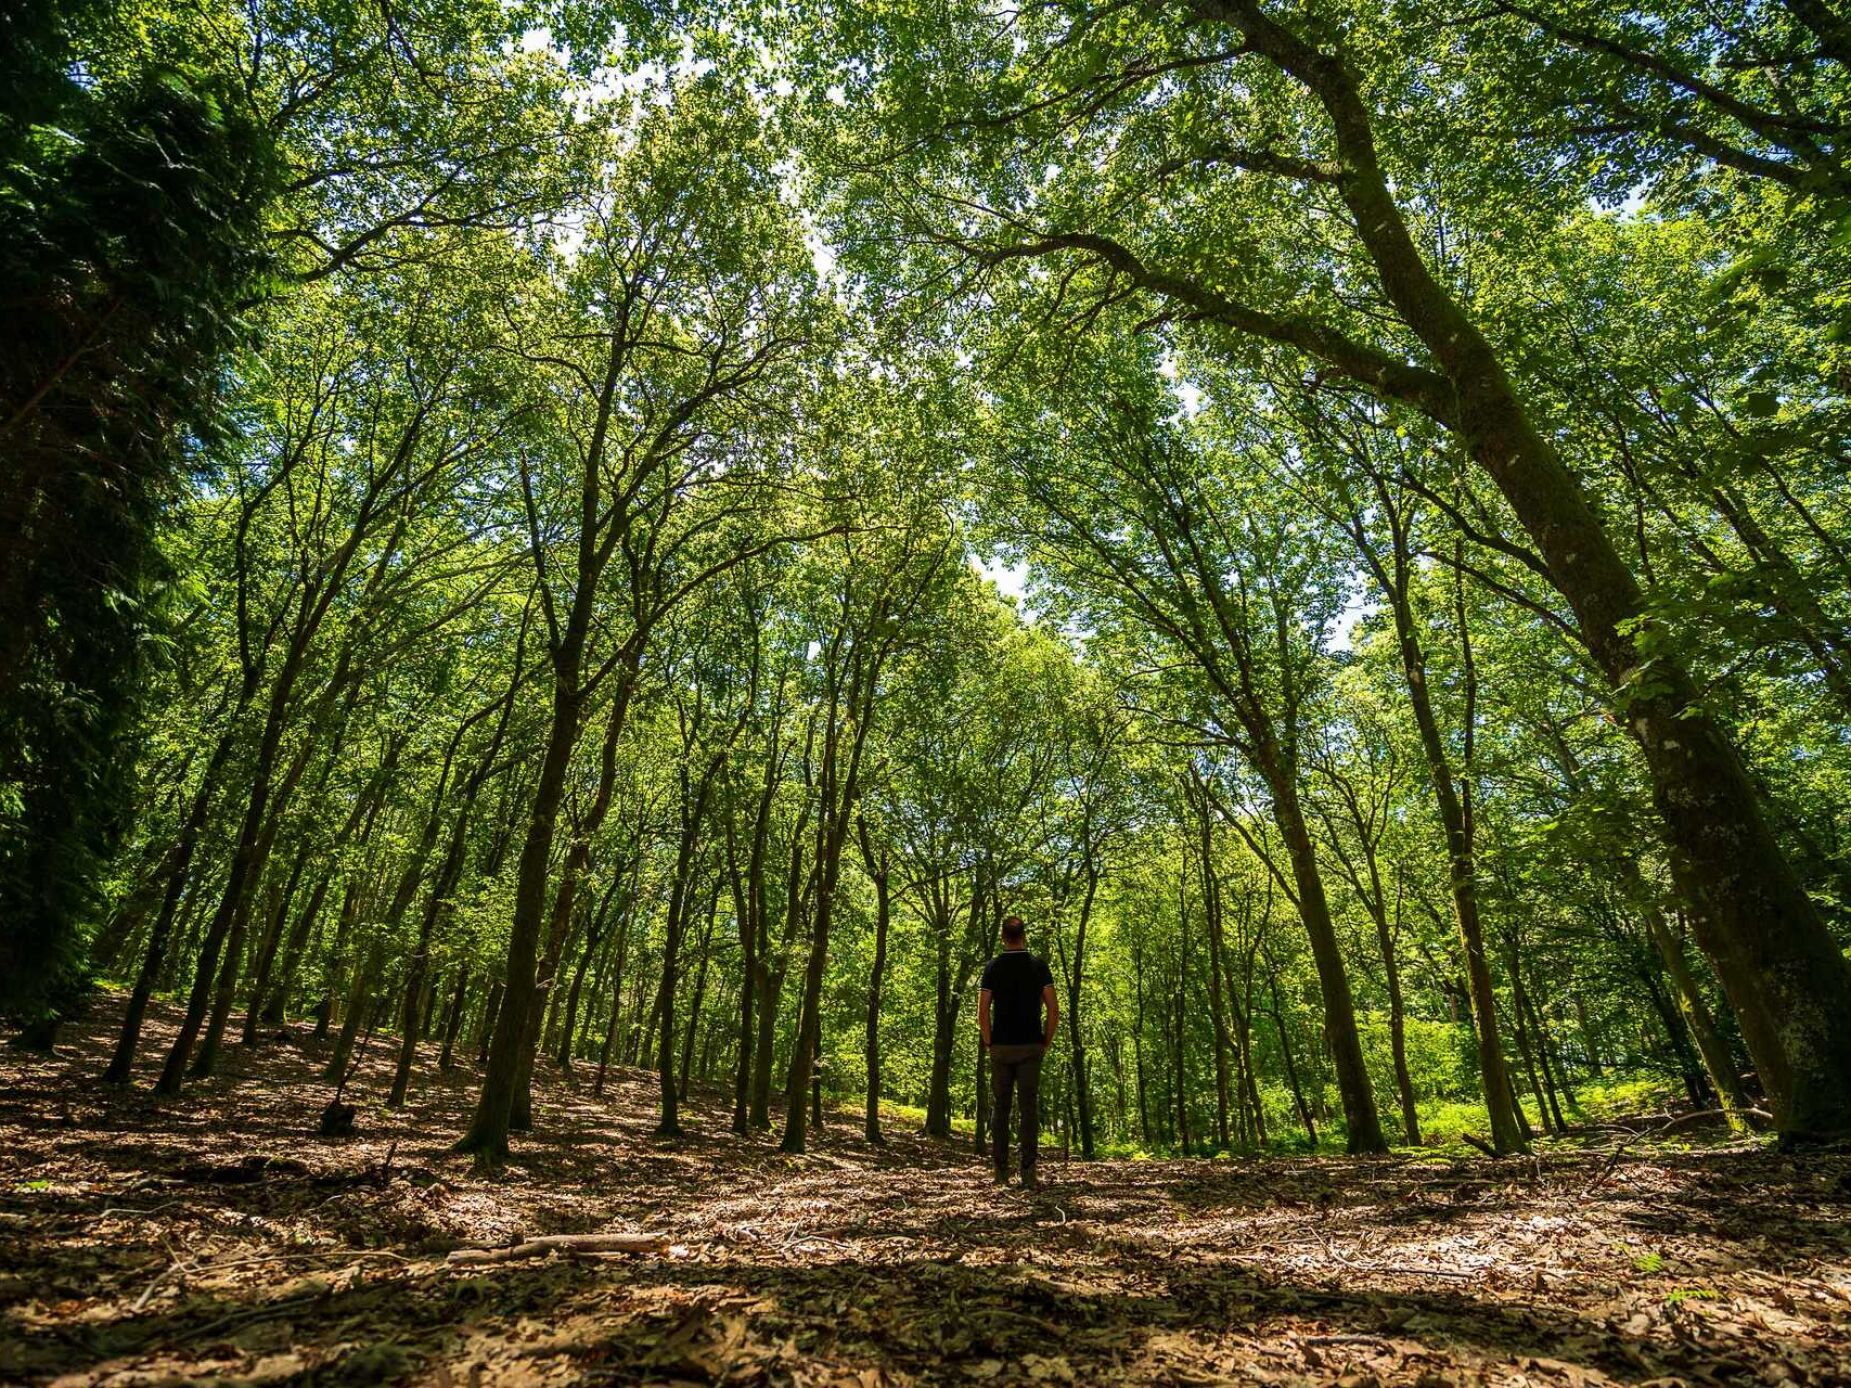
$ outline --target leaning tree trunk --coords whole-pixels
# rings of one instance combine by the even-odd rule
[[[1083,979],[1086,962],[1089,925],[1098,887],[1098,874],[1089,860],[1085,870],[1087,883],[1076,928],[1068,993],[1068,1031],[1073,1088],[1083,1160],[1093,1160],[1096,1152],[1094,1116],[1089,1084],[1088,1052],[1082,1026]]]
[[[1407,1058],[1404,1003],[1394,941],[1385,910],[1380,903],[1378,883],[1377,909],[1374,913],[1379,946],[1384,962],[1386,989],[1389,1003],[1391,1051],[1404,1127],[1404,1139],[1407,1145],[1418,1146],[1422,1141],[1413,1087]]]
[[[1644,911],[1652,940],[1672,983],[1676,1002],[1729,1126],[1739,1133],[1749,1130],[1747,1112],[1752,1106],[1727,1045],[1719,1033],[1703,993],[1686,960],[1682,944],[1656,903],[1646,902]]]
[[[184,823],[162,867],[167,876],[160,912],[150,933],[148,946],[129,1001],[113,1058],[102,1078],[108,1083],[127,1083],[131,1076],[147,1007],[166,958],[168,942],[184,891],[199,836],[204,828],[216,782],[236,739],[228,731],[222,736],[194,794]]]
[[[352,984],[343,1013],[343,1023],[334,1049],[324,1069],[323,1078],[329,1082],[339,1084],[344,1081],[356,1040],[365,1017],[372,1009],[372,998],[384,951],[380,940],[376,937],[367,945],[355,970]]]
[[[732,1129],[736,1135],[746,1136],[750,1131],[749,1115],[754,1033],[754,994],[758,966],[759,908],[762,898],[758,893],[755,871],[756,856],[749,858],[746,870],[742,873],[737,858],[737,845],[733,822],[729,814],[727,825],[728,869],[734,897],[735,919],[740,938],[741,954],[741,989],[737,1024]],[[754,856],[759,852],[763,818],[755,829]]]

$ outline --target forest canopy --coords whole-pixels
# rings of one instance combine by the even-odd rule
[[[714,4],[93,0],[0,19],[0,273],[11,324],[0,347],[0,1012],[36,1046],[112,992],[126,995],[110,1080],[175,1095],[302,1018],[326,1039],[330,1093],[371,1037],[395,1053],[394,1109],[440,1072],[480,1064],[479,1097],[459,1144],[491,1166],[549,1115],[532,1101],[536,1066],[603,1088],[612,1066],[654,1071],[660,1133],[677,1136],[690,1085],[725,1085],[736,1129],[802,1152],[827,1101],[982,1146],[990,1112],[975,983],[1012,914],[1053,970],[1064,1032],[1043,1082],[1048,1131],[1078,1156],[1474,1144],[1505,1155],[1605,1107],[1672,1100],[1794,1145],[1851,1136],[1851,25],[1823,0],[1717,6],[1236,0]],[[150,1048],[143,1024],[163,999],[183,1010],[177,1035]]]

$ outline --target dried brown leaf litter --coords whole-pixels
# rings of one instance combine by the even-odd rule
[[[1050,1185],[1037,1199],[993,1188],[970,1150],[893,1133],[886,1150],[867,1148],[845,1115],[803,1159],[730,1135],[725,1095],[695,1094],[679,1144],[655,1141],[652,1076],[623,1073],[600,1100],[549,1071],[536,1092],[538,1123],[501,1179],[484,1179],[447,1151],[473,1100],[474,1072],[427,1073],[405,1113],[382,1111],[383,1074],[361,1071],[355,1136],[322,1140],[313,1133],[326,1097],[312,1045],[265,1045],[171,1104],[94,1084],[111,1028],[104,1008],[56,1059],[0,1058],[0,1382],[119,1386],[219,1379],[246,1383],[589,1384],[1341,1384],[1345,1385],[1836,1384],[1851,1382],[1851,1158],[1637,1143],[1509,1161],[1414,1158],[1043,1164]]]

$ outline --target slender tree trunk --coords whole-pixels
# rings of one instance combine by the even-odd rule
[[[1700,987],[1688,965],[1681,942],[1656,904],[1647,902],[1644,910],[1651,939],[1672,983],[1677,1006],[1702,1061],[1703,1067],[1731,1128],[1740,1133],[1748,1130],[1747,1110],[1752,1107],[1729,1049],[1720,1035]]]
[[[1145,1015],[1143,952],[1135,938],[1133,944],[1135,1020],[1132,1030],[1140,1138],[1142,1147],[1149,1149],[1151,1143],[1147,1075],[1142,1043]]]
[[[199,1050],[188,1073],[197,1078],[214,1074],[224,1033],[235,999],[235,988],[245,963],[245,942],[254,895],[286,813],[310,759],[314,738],[306,737],[272,796],[267,796],[260,812],[262,823],[248,859],[248,873],[238,887],[232,905],[229,936]],[[227,899],[235,895],[228,884]],[[254,794],[252,808],[259,807]]]
[[[1216,1110],[1216,1136],[1220,1148],[1225,1151],[1230,1145],[1229,1101],[1230,1095],[1228,1059],[1231,1050],[1220,960],[1223,952],[1220,882],[1214,864],[1211,806],[1206,795],[1195,793],[1195,773],[1192,767],[1190,802],[1197,812],[1198,843],[1204,900],[1204,912],[1209,953],[1210,1009],[1215,1042]]]
[[[1083,982],[1090,921],[1099,883],[1098,872],[1089,861],[1085,868],[1086,884],[1076,929],[1068,997],[1068,1041],[1077,1122],[1083,1160],[1093,1160],[1096,1154],[1095,1122],[1089,1082],[1087,1046],[1082,1025]]]
[[[1297,1111],[1306,1130],[1310,1146],[1315,1150],[1319,1144],[1314,1118],[1300,1083],[1298,1069],[1294,1058],[1289,1032],[1283,1013],[1276,974],[1269,972],[1268,979],[1272,1003],[1271,1011],[1279,1037],[1284,1068]]]
[[[485,1001],[475,1042],[477,1050],[476,1063],[480,1065],[487,1063],[492,1038],[497,1024],[504,988],[500,980],[493,980]]]
[[[1506,952],[1512,987],[1512,999],[1518,1049],[1539,1107],[1539,1112],[1545,1131],[1558,1132],[1561,1126],[1559,1120],[1552,1118],[1552,1096],[1543,1084],[1528,1023],[1528,1009],[1522,986],[1515,944],[1508,944]]]
[[[353,979],[343,1012],[342,1028],[323,1073],[324,1079],[331,1083],[339,1084],[344,1081],[355,1043],[362,1024],[371,1009],[375,985],[384,953],[380,940],[376,936],[366,947],[355,969]]]
[[[880,1018],[886,964],[891,911],[888,861],[884,852],[876,854],[864,822],[859,822],[858,830],[865,863],[876,894],[875,951],[869,978],[865,1033],[866,1089],[864,1135],[869,1144],[883,1145],[885,1141],[880,1124],[880,1105],[882,1090]]]
[[[821,1041],[821,997],[833,908],[834,882],[822,883],[820,874],[800,1004],[798,1032],[793,1051],[791,1071],[786,1085],[786,1124],[781,1146],[784,1151],[798,1153],[805,1150],[805,1102]]]
[[[769,1107],[777,1019],[792,949],[805,909],[809,880],[804,873],[804,838],[809,815],[807,805],[792,834],[788,863],[786,906],[779,951],[774,959],[760,948],[759,1015],[750,1121],[753,1128],[767,1130],[771,1127]]]
[[[710,897],[699,947],[699,960],[682,1050],[678,1091],[683,1102],[688,1098],[692,1066],[698,1030],[704,1004],[711,957],[712,938],[717,912],[717,901],[720,884],[716,877],[713,895]]]
[[[655,1021],[659,1028],[655,1055],[660,1089],[660,1116],[656,1132],[659,1137],[675,1138],[683,1135],[678,1120],[678,1096],[674,1064],[675,1052],[675,995],[679,977],[678,967],[683,919],[687,906],[694,847],[694,830],[685,822],[664,929],[664,955],[655,1007]]]
[[[482,1163],[494,1167],[506,1158],[528,1021],[535,1008],[537,966],[541,931],[546,916],[548,872],[567,770],[578,735],[583,695],[577,684],[584,629],[579,629],[575,648],[555,655],[555,684],[552,719],[519,864],[506,968],[487,1058],[487,1070],[472,1122],[456,1149],[475,1153]],[[589,600],[584,622],[589,623]]]
[[[470,969],[464,964],[458,968],[456,986],[444,1025],[443,1046],[440,1055],[439,1070],[446,1073],[453,1068],[455,1045],[459,1034],[464,1013]]]
[[[1422,1140],[1412,1081],[1407,1058],[1404,1003],[1394,941],[1385,912],[1379,908],[1374,914],[1379,946],[1383,958],[1390,1013],[1391,1048],[1404,1128],[1404,1140],[1408,1145],[1419,1146]]]
[[[928,1078],[928,1097],[925,1132],[930,1137],[949,1139],[951,1135],[950,1094],[950,1073],[954,1050],[954,1032],[957,1014],[957,999],[951,984],[950,925],[941,914],[938,922],[936,985],[932,1062]]]
[[[625,872],[614,872],[612,880],[593,915],[588,932],[586,944],[575,967],[564,1005],[564,1014],[557,1054],[558,1063],[563,1070],[570,1071],[573,1063],[578,1012],[584,981],[604,936],[614,901],[624,880]]]
[[[1294,776],[1277,766],[1269,776],[1274,817],[1287,847],[1301,916],[1309,939],[1323,995],[1326,1026],[1346,1119],[1348,1151],[1352,1154],[1383,1152],[1387,1149],[1361,1048],[1347,972],[1341,957],[1313,845],[1303,816]]]
[[[310,852],[305,842],[298,850],[285,884],[276,902],[270,923],[263,936],[254,969],[247,1009],[239,1043],[248,1046],[256,1044],[263,1005],[269,994],[278,955],[283,945],[285,929]]]
[[[115,1052],[102,1078],[107,1082],[121,1084],[129,1082],[148,1004],[165,960],[169,937],[185,888],[195,848],[206,821],[215,783],[235,741],[229,732],[223,735],[195,792],[177,838],[162,866],[167,878],[160,909],[149,938],[147,949],[129,1001]]]
[[[235,918],[227,939],[209,1013],[199,1049],[188,1074],[199,1079],[215,1074],[221,1040],[235,1000],[235,987],[243,965],[249,916],[249,897]]]
[[[613,1056],[622,1016],[628,951],[633,916],[636,912],[637,896],[633,885],[625,902],[617,927],[616,950],[610,987],[610,1015],[599,1057],[599,1064],[593,1091],[596,1096],[602,1096],[610,1063]]]
[[[287,1002],[309,940],[325,902],[333,877],[332,870],[319,873],[305,906],[297,914],[284,946],[282,962],[271,985],[261,1001],[254,1004],[258,1023],[262,1025],[280,1025],[287,1019]]]
[[[729,813],[727,824],[728,870],[734,896],[735,918],[741,945],[741,985],[737,1025],[732,1130],[736,1135],[747,1136],[750,1130],[751,1081],[754,1050],[754,1005],[759,964],[760,910],[762,906],[762,854],[770,797],[764,796],[754,831],[753,848],[743,873],[738,858],[735,826]]]
[[[1385,593],[1394,624],[1401,667],[1437,813],[1446,842],[1451,901],[1465,963],[1481,1083],[1485,1098],[1493,1149],[1500,1154],[1527,1151],[1527,1140],[1508,1099],[1512,1092],[1504,1061],[1493,984],[1478,904],[1472,823],[1460,793],[1431,702],[1424,654],[1409,592],[1413,569],[1408,514],[1376,474],[1377,493],[1390,528],[1393,551],[1385,564],[1369,544],[1361,516],[1351,517],[1350,528],[1362,554]],[[1461,644],[1470,641],[1462,625]]]
[[[1182,914],[1178,962],[1177,989],[1173,1011],[1173,1082],[1178,1148],[1183,1156],[1190,1155],[1189,1090],[1187,1073],[1186,1020],[1188,1008],[1188,914],[1186,904]]]
[[[1561,1087],[1553,1061],[1551,1044],[1547,1027],[1525,989],[1518,1000],[1527,1013],[1547,1098],[1554,1124],[1558,1132],[1565,1132],[1568,1127],[1558,1096]]]

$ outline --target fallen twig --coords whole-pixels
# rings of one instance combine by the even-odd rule
[[[778,1248],[783,1249],[806,1243],[820,1243],[850,1252],[856,1251],[853,1245],[819,1235],[809,1234],[801,1234],[781,1242]]]
[[[179,1200],[173,1200],[151,1207],[146,1208],[107,1206],[99,1212],[96,1218],[100,1219],[113,1215],[131,1215],[144,1216],[159,1212],[183,1203]]]
[[[636,1254],[660,1252],[668,1246],[667,1236],[658,1234],[605,1233],[543,1235],[506,1247],[457,1249],[447,1254],[446,1263],[453,1265],[473,1265],[496,1264],[543,1256],[549,1252],[580,1253],[631,1253]]]
[[[1583,1195],[1589,1194],[1606,1181],[1629,1148],[1640,1141],[1657,1138],[1703,1121],[1728,1117],[1723,1109],[1704,1109],[1674,1117],[1654,1128],[1637,1131],[1616,1145],[1599,1172],[1583,1191]],[[1771,1116],[1761,1109],[1744,1110],[1746,1117],[1760,1121],[1771,1122]]]

